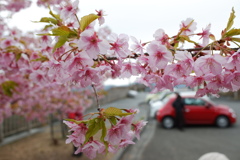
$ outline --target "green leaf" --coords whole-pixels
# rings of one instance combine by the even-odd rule
[[[105,138],[107,134],[107,129],[104,121],[103,118],[100,122],[100,123],[102,130],[102,134],[100,138],[100,140],[104,143],[106,150],[106,155],[108,153],[108,149],[107,149],[109,145],[109,143],[103,139]]]
[[[239,42],[240,44],[240,38],[231,38],[232,41]]]
[[[111,116],[107,118],[109,119],[108,120],[114,125],[115,125],[117,124],[117,120],[115,116]]]
[[[49,17],[42,17],[40,21],[38,22],[51,23],[56,25],[58,23],[56,19]]]
[[[90,120],[89,119],[88,126],[88,131],[87,131],[85,136],[85,140],[84,144],[88,142],[90,138],[96,134],[101,128],[101,120],[104,120],[100,118],[95,118]]]
[[[10,97],[12,96],[13,92],[14,90],[15,92],[15,87],[19,85],[15,82],[13,81],[6,81],[2,83],[1,86],[2,89],[4,94]]]
[[[103,113],[104,113],[104,115],[108,116],[106,117],[113,116],[125,116],[133,114],[134,113],[123,113],[121,109],[113,107],[108,107],[110,108],[105,109]]]
[[[22,53],[15,53],[15,58],[17,62],[21,57]]]
[[[174,44],[174,49],[178,48],[179,44],[179,42],[175,43]]]
[[[49,11],[50,9],[49,13],[51,16],[58,20],[62,20],[60,18],[60,15],[54,14],[51,10],[49,6]]]
[[[47,25],[42,29],[43,31],[48,29],[49,28],[54,26],[50,24],[51,25]]]
[[[228,31],[232,26],[234,22],[235,16],[236,18],[234,8],[232,8],[232,13],[231,13],[227,24],[226,31]]]
[[[104,142],[106,141],[104,139],[107,134],[107,129],[105,123],[103,119],[101,119],[100,123],[102,130],[102,134],[100,139],[103,143]]]
[[[77,38],[78,37],[78,33],[75,31],[70,30],[68,37],[69,38]]]
[[[194,41],[190,40],[190,38],[188,36],[184,35],[179,35],[179,41],[181,42],[188,41],[189,43],[198,44]]]
[[[67,36],[59,36],[58,41],[55,45],[53,49],[53,52],[57,51],[55,50],[61,47],[65,44],[68,39]]]
[[[40,58],[34,59],[30,61],[41,61],[42,62],[49,61],[48,57],[44,56],[40,56]]]
[[[52,29],[52,35],[59,36],[68,36],[71,30],[67,27],[65,26],[60,26],[60,27]]]
[[[80,27],[81,31],[84,31],[88,25],[98,18],[99,18],[99,16],[95,14],[91,14],[87,15],[81,18],[80,23]]]
[[[69,38],[70,33],[73,34],[73,30],[72,32],[68,27],[64,26],[60,26],[60,27],[52,29],[52,35],[55,36],[59,36],[58,40],[53,49],[53,52],[55,52],[55,50],[61,47],[68,41],[68,36]]]
[[[47,33],[40,33],[42,34],[37,34],[35,35],[42,36],[46,36],[44,35],[51,36],[55,36],[53,34]]]
[[[22,50],[15,46],[9,46],[6,48],[7,52],[11,52],[15,54],[15,58],[17,62],[21,57],[22,51]]]
[[[89,120],[83,120],[79,121],[74,119],[64,119],[64,120],[76,123],[77,124],[84,123],[85,124],[89,122]]]
[[[52,29],[52,34],[47,33],[45,34],[39,34],[42,35],[59,36],[58,39],[58,40],[53,49],[53,52],[55,52],[55,50],[61,47],[67,42],[69,38],[74,38],[78,36],[78,34],[74,31],[73,31],[67,27],[65,26],[60,26],[60,27]]]
[[[225,37],[231,37],[236,35],[240,35],[240,29],[234,29],[234,28],[230,30],[225,34]]]

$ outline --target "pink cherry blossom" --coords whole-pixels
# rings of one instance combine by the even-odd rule
[[[123,117],[118,121],[117,125],[121,125],[121,123],[124,127],[124,129],[123,129],[125,133],[128,132],[129,132],[129,130],[131,127],[132,122],[134,118],[134,115],[128,115],[130,116]],[[130,140],[131,138],[131,136],[129,135]],[[133,113],[135,112],[130,112]],[[126,136],[125,138],[127,138]]]
[[[104,27],[99,28],[98,33],[98,35],[100,38],[107,39],[107,37],[111,35],[111,30],[108,26],[104,26]]]
[[[119,144],[121,140],[124,136],[125,132],[124,133],[125,129],[125,128],[123,124],[119,124],[117,125],[116,125],[109,129],[106,138],[105,136],[105,140],[111,142],[111,144],[115,145]]]
[[[112,33],[110,37],[109,41],[111,45],[110,52],[109,50],[110,54],[110,55],[115,56],[122,58],[128,57],[127,56],[131,53],[129,49],[129,43],[128,45],[129,38],[126,34],[122,34],[118,35],[114,33]]]
[[[91,141],[87,143],[80,149],[75,152],[75,154],[77,154],[82,151],[88,158],[93,159],[95,158],[97,153],[102,153],[104,151],[105,147],[103,144],[95,140],[96,141]]]
[[[155,40],[159,42],[163,45],[169,46],[170,45],[169,42],[169,38],[167,34],[166,35],[163,29],[159,29],[154,33],[153,38],[154,36]]]
[[[100,81],[99,71],[98,68],[94,68],[86,67],[85,69],[81,69],[73,73],[70,79],[71,79],[72,82],[79,83],[82,87],[86,87],[92,84],[93,83],[98,84]]]
[[[108,147],[108,151],[112,153],[116,153],[118,150],[119,149],[113,146],[114,145],[109,144]]]
[[[126,126],[132,125],[131,124],[134,117],[134,115],[130,115],[128,116],[123,117],[119,120],[118,124],[124,124]],[[133,110],[131,110],[126,111],[132,113],[138,112],[135,110],[131,111]]]
[[[132,76],[137,76],[140,72],[140,70],[137,64],[135,63],[123,63],[122,66],[121,71],[122,75],[121,73],[121,78],[130,78]]]
[[[162,78],[164,82],[164,88],[162,89],[170,89],[168,90],[173,91],[174,86],[178,84],[175,84],[177,80],[178,79],[180,78],[169,74],[164,74],[162,77]]]
[[[222,70],[222,64],[225,64],[226,60],[225,58],[219,55],[207,55],[203,56],[197,59],[195,63],[194,69],[197,75],[201,75],[205,74],[210,73],[217,75],[217,74],[221,74]]]
[[[181,22],[180,27],[183,31],[182,34],[185,35],[189,35],[193,34],[196,29],[197,29],[196,25],[198,24],[195,22],[194,21],[192,18],[187,18],[186,20]]]
[[[210,73],[210,74],[205,75],[205,80],[208,81],[207,86],[208,89],[213,90],[220,90],[224,88],[224,84],[226,84],[226,81],[225,83],[223,75],[215,75]]]
[[[75,0],[74,2],[70,3],[68,2],[64,5],[58,8],[56,7],[53,9],[58,12],[59,12],[61,20],[62,19],[67,19],[65,20],[73,19],[78,10],[78,8],[79,0]]]
[[[106,40],[103,40],[99,39],[97,33],[91,30],[84,30],[86,31],[82,32],[80,36],[81,36],[80,40],[77,42],[78,44],[79,49],[84,49],[87,53],[92,59],[97,59],[98,55],[101,54],[107,54],[107,51],[110,47]]]
[[[140,112],[139,109],[135,108],[132,108],[128,109],[122,109],[128,113],[139,113]]]
[[[98,19],[100,27],[103,23],[104,25],[105,20],[103,16],[105,16],[104,13],[104,11],[102,10],[98,10],[100,11],[96,10],[97,14],[99,17]]]
[[[230,57],[229,58],[227,61],[227,62],[224,66],[228,69],[237,69],[237,71],[240,71],[240,50],[239,50],[236,52]]]
[[[216,97],[219,97],[218,91],[216,90],[212,90],[205,87],[206,88],[202,88],[198,89],[195,96],[198,97],[202,97],[207,94],[210,94]]]
[[[12,53],[3,53],[5,54],[1,54],[0,57],[0,65],[1,67],[5,67],[10,66],[13,61],[13,60],[15,57],[16,56]]]
[[[42,72],[44,71],[37,70],[39,71],[32,72],[29,77],[30,79],[36,82],[41,83],[41,84],[46,83],[47,79],[46,78],[46,73]]]
[[[164,69],[168,63],[168,62],[172,61],[173,57],[171,52],[163,45],[156,43],[156,41],[150,43],[147,48],[147,52],[149,53],[149,65],[153,71],[156,71],[158,69]]]
[[[44,35],[45,36],[41,36],[40,41],[40,42],[42,46],[42,48],[44,48],[48,46],[52,43],[52,41],[51,37]]]
[[[190,53],[187,51],[176,51],[175,58],[176,59],[178,60],[179,64],[181,64],[181,65],[185,70],[185,74],[183,75],[187,75],[191,73],[193,69],[194,65],[194,61],[192,57],[191,53]]]
[[[123,148],[129,145],[130,144],[134,144],[136,143],[131,140],[127,139],[124,139],[120,142],[119,147],[122,148]]]
[[[14,46],[16,43],[16,42],[13,38],[9,37],[11,38],[7,38],[2,41],[1,40],[0,46],[1,48],[5,48],[10,46]]]
[[[200,33],[196,34],[202,36],[199,38],[203,40],[202,43],[203,48],[204,47],[209,44],[209,38],[211,34],[210,30],[211,26],[211,24],[210,24],[204,29],[203,29],[202,33]]]
[[[165,69],[165,74],[172,74],[174,76],[178,77],[182,76],[186,74],[185,71],[186,71],[181,64],[177,63],[176,64],[172,64],[167,66]]]
[[[31,1],[29,0],[15,0],[11,1],[11,0],[9,1],[5,1],[8,3],[4,6],[6,9],[6,10],[14,12],[19,12],[21,9],[29,7],[31,5]]]
[[[93,66],[94,62],[88,55],[85,51],[83,51],[79,53],[70,59],[67,63],[69,63],[67,69],[68,67],[68,71],[76,70],[86,68],[84,67],[89,67]]]
[[[140,42],[134,37],[132,36],[130,37],[133,42],[133,43],[130,47],[132,50],[134,52],[142,55],[143,53],[144,55],[144,44],[142,44],[140,40]]]
[[[236,91],[240,89],[240,72],[238,71],[236,71],[229,76],[228,75],[225,77],[225,81],[229,83],[231,85],[231,89],[232,91]]]
[[[116,78],[120,76],[121,74],[121,70],[122,62],[120,61],[119,60],[117,64],[113,63],[111,66],[111,76],[112,78]]]
[[[145,85],[146,86],[151,87],[151,83],[154,83],[155,82],[154,79],[155,76],[151,74],[146,74],[148,75],[144,75],[138,78],[137,81],[137,82]]]
[[[159,76],[158,78],[157,76],[153,79],[155,79],[155,86],[153,88],[152,93],[156,93],[165,89],[165,82],[162,78],[162,77]]]
[[[203,76],[190,76],[186,78],[186,82],[187,86],[192,87],[190,88],[194,88],[194,87],[203,85],[204,81],[205,81],[205,77]]]
[[[62,2],[69,3],[69,0],[38,0],[37,3],[37,5],[47,7],[50,5],[54,5],[64,3]]]
[[[48,72],[48,76],[54,78],[58,79],[59,82],[61,82],[61,81],[69,76],[66,72],[66,69],[63,70],[64,66],[64,64],[61,60],[60,62],[56,61],[50,61],[47,65],[48,69],[49,68]]]
[[[79,124],[79,125],[75,123],[66,121],[63,122],[70,128],[69,132],[70,131],[74,132],[72,134],[67,136],[68,138],[66,140],[67,145],[68,143],[72,142],[75,147],[77,147],[83,144],[85,140],[85,135],[87,131],[87,127],[83,124]]]
[[[144,121],[143,120],[139,121],[136,125],[135,123],[134,128],[135,136],[138,138],[136,139],[140,139],[140,132],[143,127],[147,124],[147,121]]]

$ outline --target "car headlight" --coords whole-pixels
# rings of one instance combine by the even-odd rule
[[[229,112],[231,113],[235,113],[233,109],[231,108],[229,108]]]
[[[236,117],[235,111],[231,108],[230,107],[229,111],[232,115],[233,118],[237,118]]]

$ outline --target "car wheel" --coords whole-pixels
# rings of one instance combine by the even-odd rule
[[[171,117],[165,117],[164,119],[163,117],[162,123],[162,127],[166,129],[170,129],[174,127],[174,119]]]
[[[220,116],[218,117],[217,117],[216,121],[216,125],[221,128],[225,128],[229,126],[229,119],[225,116]]]

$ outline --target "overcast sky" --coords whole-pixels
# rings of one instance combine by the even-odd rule
[[[234,27],[240,28],[240,0],[167,0],[119,0],[120,1],[112,0],[80,0],[79,9],[80,7],[79,17],[92,13],[95,13],[95,9],[103,9],[107,15],[105,25],[109,26],[113,32],[120,34],[121,33],[126,33],[144,41],[148,41],[153,39],[152,36],[155,31],[160,28],[165,30],[166,33],[170,36],[177,34],[180,22],[189,18],[193,18],[198,25],[197,31],[201,32],[210,22],[212,26],[212,33],[219,37],[221,30],[225,27],[233,6],[236,13],[236,17]],[[40,20],[41,17],[48,16],[48,10],[31,5],[33,6],[31,8],[20,12],[13,16],[13,20],[8,22],[12,25],[16,25],[23,30],[33,30],[39,28],[42,24],[35,24],[30,21]]]

